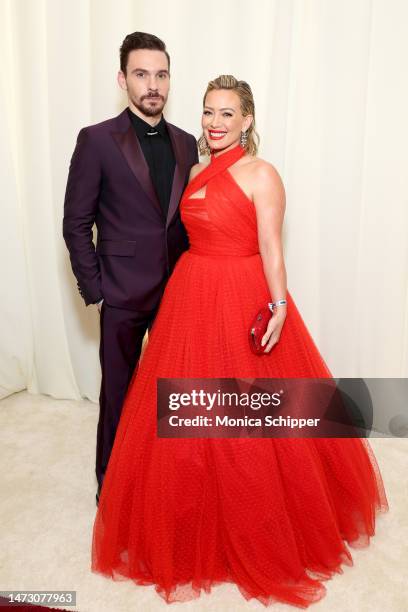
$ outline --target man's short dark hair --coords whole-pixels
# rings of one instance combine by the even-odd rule
[[[152,34],[141,32],[135,32],[126,36],[120,48],[120,67],[122,72],[126,75],[126,70],[129,53],[134,50],[143,49],[157,50],[165,53],[168,61],[168,69],[170,73],[170,57],[166,49],[165,43],[158,37]]]

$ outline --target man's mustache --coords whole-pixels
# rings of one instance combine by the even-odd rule
[[[163,96],[162,96],[158,94],[148,94],[144,96],[143,95],[142,100],[152,98],[158,98],[163,99]]]

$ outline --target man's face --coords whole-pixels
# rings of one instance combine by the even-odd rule
[[[167,100],[170,83],[170,78],[167,58],[164,52],[157,50],[140,49],[129,52],[126,75],[120,70],[118,74],[118,81],[121,88],[127,91],[129,101],[129,105],[132,110],[137,110],[146,117],[156,117],[160,116]]]

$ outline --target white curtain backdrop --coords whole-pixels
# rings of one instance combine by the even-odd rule
[[[86,397],[97,401],[100,376],[98,356],[99,316],[94,306],[85,307],[78,293],[62,235],[63,200],[69,163],[80,128],[116,115],[126,106],[126,99],[116,83],[118,49],[125,35],[136,30],[155,33],[165,41],[171,56],[171,92],[165,115],[167,119],[199,137],[203,93],[209,80],[225,72],[249,81],[255,96],[257,127],[261,137],[260,156],[274,164],[286,185],[287,203],[284,233],[288,288],[335,377],[408,377],[408,174],[406,168],[408,133],[407,110],[408,4],[403,0],[241,0],[172,0],[0,0],[0,148],[1,204],[0,397],[27,388],[30,392],[74,399]]]

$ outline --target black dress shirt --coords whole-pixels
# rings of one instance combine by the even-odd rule
[[[159,123],[153,127],[134,113],[128,108],[128,112],[130,119],[140,143],[143,153],[148,164],[153,185],[162,209],[164,218],[167,218],[169,204],[171,193],[176,160],[174,154],[166,123],[163,114]]]

